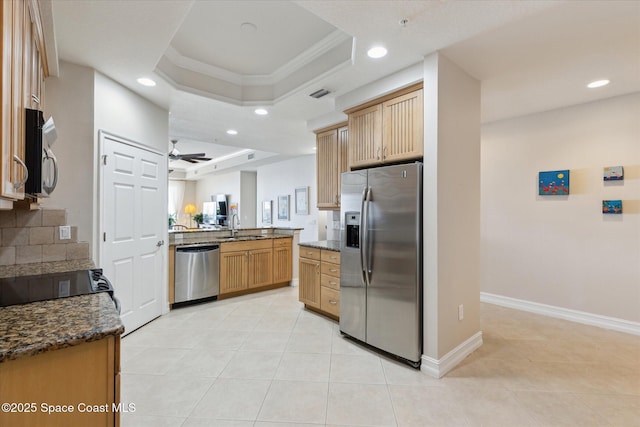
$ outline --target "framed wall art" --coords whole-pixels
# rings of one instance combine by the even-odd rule
[[[272,224],[272,201],[270,200],[266,200],[262,202],[262,223],[265,224]]]
[[[621,214],[622,212],[622,200],[603,200],[602,203],[602,213],[605,214]]]
[[[309,215],[308,196],[308,187],[303,187],[301,188],[295,188],[295,213],[299,215]]]
[[[283,196],[278,196],[278,220],[289,220],[289,200],[290,196],[288,195],[281,195]]]
[[[622,166],[613,166],[611,167],[605,167],[603,170],[603,181],[620,181],[624,179],[624,170]]]
[[[553,196],[568,195],[570,186],[570,170],[557,170],[555,171],[549,171],[539,172],[539,178],[538,182],[539,186],[539,195],[549,195]]]

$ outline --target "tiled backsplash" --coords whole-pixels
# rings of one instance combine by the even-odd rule
[[[52,269],[58,269],[66,263],[77,264],[78,261],[90,261],[90,253],[89,242],[77,242],[77,227],[71,226],[71,239],[60,240],[59,227],[67,224],[66,209],[23,210],[16,209],[8,211],[0,211],[0,276],[4,270],[12,270],[11,266],[23,270],[20,266],[28,267],[35,267],[35,271],[40,270],[46,270],[50,262]]]

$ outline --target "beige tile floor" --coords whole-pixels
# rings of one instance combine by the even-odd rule
[[[486,304],[480,308],[484,345],[443,378],[438,380],[364,349],[341,336],[336,322],[305,310],[297,300],[297,288],[286,288],[253,295],[177,309],[124,338],[122,342],[122,402],[135,403],[136,412],[121,416],[124,427],[200,426],[273,427],[318,426],[640,426],[640,337],[629,335]]]

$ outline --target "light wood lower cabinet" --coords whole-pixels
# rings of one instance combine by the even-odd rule
[[[119,412],[113,410],[120,402],[120,337],[109,336],[103,339],[20,359],[0,363],[0,394],[2,402],[16,403],[21,406],[35,404],[34,410],[27,413],[23,410],[18,413],[0,411],[0,426],[52,426],[70,427],[79,426],[119,426]],[[48,413],[45,405],[67,405],[67,410],[73,408],[73,412],[58,412]],[[128,410],[128,402],[123,402],[124,406],[119,410]]]
[[[340,253],[335,251],[306,247],[302,245],[300,249],[299,272],[299,300],[304,303],[306,307],[316,310],[338,320],[340,309]]]
[[[292,278],[292,238],[283,238],[273,240],[273,283],[291,282]]]
[[[292,238],[280,238],[278,239],[271,239],[222,243],[220,249],[220,297],[233,296],[255,291],[286,285],[291,279],[292,274],[291,263],[292,252],[291,248]]]

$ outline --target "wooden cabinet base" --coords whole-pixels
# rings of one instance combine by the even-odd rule
[[[218,300],[249,294],[260,292],[273,289],[285,287],[289,286],[291,282],[284,282],[282,283],[272,284],[260,287],[256,287],[234,292],[227,292],[223,294],[218,295]]]
[[[339,321],[339,316],[337,316],[331,313],[305,304],[305,308],[309,310],[319,314],[330,318],[336,321]]]
[[[3,403],[16,404],[16,412],[0,411],[0,426],[50,426],[72,427],[77,426],[119,426],[119,414],[112,405],[118,403],[119,395],[119,349],[120,337],[109,337],[99,340],[16,360],[0,363],[0,394]]]

